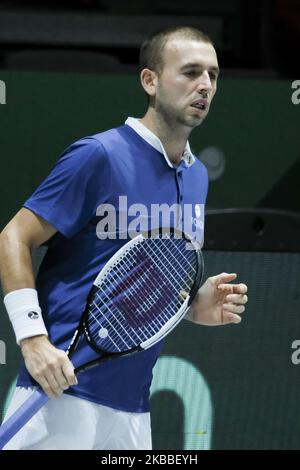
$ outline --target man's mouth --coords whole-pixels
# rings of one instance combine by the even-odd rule
[[[204,110],[208,107],[208,101],[203,99],[199,99],[201,100],[198,100],[192,103],[191,106],[197,109]]]

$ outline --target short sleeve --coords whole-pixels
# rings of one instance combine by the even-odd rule
[[[28,200],[24,203],[24,207],[32,211],[47,221],[66,237],[70,238],[80,231],[95,216],[98,205],[107,201],[109,197],[110,187],[110,167],[108,157],[101,143],[92,137],[87,137],[76,142],[65,150],[48,176],[40,185]]]

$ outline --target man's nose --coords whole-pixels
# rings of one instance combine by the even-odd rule
[[[199,78],[199,83],[197,89],[200,94],[203,91],[210,93],[212,90],[212,85],[210,77],[208,72],[207,71],[203,71],[203,72]]]

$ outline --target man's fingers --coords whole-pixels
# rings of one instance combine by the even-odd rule
[[[242,283],[240,284],[236,284],[232,285],[233,289],[233,293],[240,294],[246,294],[248,290],[247,285],[246,285]]]
[[[73,385],[77,385],[77,379],[74,373],[74,368],[72,364],[67,355],[63,359],[63,363],[59,366],[53,370],[52,374],[47,375],[46,377],[51,387],[54,392],[59,394],[63,392]]]
[[[43,389],[46,394],[51,398],[55,398],[57,397],[71,386],[78,384],[77,379],[74,373],[74,368],[72,364],[68,358],[65,358],[68,360],[63,364],[62,368],[55,369],[54,371],[49,370],[42,377],[38,377],[37,381]]]
[[[51,373],[47,372],[49,373],[45,374],[45,377],[50,386],[51,390],[55,397],[59,396],[64,390],[60,385],[56,377],[53,373],[49,372]]]
[[[49,398],[55,398],[60,394],[55,393],[53,389],[46,378],[44,377],[42,377],[38,379],[36,378],[37,381],[45,393]]]
[[[69,384],[64,374],[62,369],[60,370],[58,370],[55,375],[55,378],[58,384],[62,391],[64,391],[68,389],[70,385]]]
[[[216,276],[214,276],[217,280],[219,284],[219,286],[218,287],[232,281],[237,278],[237,274],[235,273],[228,273],[224,272]]]
[[[248,302],[248,298],[247,295],[241,294],[230,294],[226,296],[226,300],[228,303],[241,304],[243,305],[247,303]]]
[[[219,284],[218,287],[218,289],[223,291],[226,292],[234,294],[245,294],[247,291],[248,290],[246,285],[244,284]]]
[[[237,324],[241,322],[241,320],[242,320],[240,316],[231,312],[229,312],[224,309],[223,310],[223,316],[222,314],[223,320],[223,324],[228,324],[233,323]]]
[[[223,304],[223,309],[229,312],[231,312],[237,314],[241,314],[245,311],[245,307],[243,305],[229,304]]]
[[[68,359],[63,365],[62,370],[64,377],[68,384],[68,386],[77,385],[78,383],[76,376],[74,372],[74,367],[70,360]]]
[[[27,369],[31,375],[40,385],[46,394],[51,398],[56,397],[73,385],[77,384],[77,380],[74,372],[74,368],[66,352],[56,348],[47,340],[40,340],[38,336],[35,340],[28,342],[27,347],[22,348],[22,352],[24,356],[25,362]]]

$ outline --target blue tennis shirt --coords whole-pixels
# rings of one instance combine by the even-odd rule
[[[153,219],[152,207],[165,204],[182,208],[179,217],[198,240],[203,237],[204,206],[208,187],[208,179],[205,167],[195,157],[182,159],[178,166],[173,166],[157,143],[153,147],[150,137],[138,130],[145,126],[133,120],[117,128],[79,140],[66,149],[49,175],[25,203],[24,207],[39,215],[57,229],[57,233],[46,243],[48,248],[39,270],[36,282],[40,303],[51,342],[58,348],[66,350],[83,312],[89,290],[98,272],[118,249],[128,241],[124,235],[124,228],[135,225],[137,230]],[[149,390],[152,378],[152,370],[162,346],[162,342],[138,354],[109,361],[78,375],[79,384],[68,389],[65,393],[118,409],[133,412],[144,412],[149,410]],[[82,339],[73,360],[74,365],[94,359],[97,355]],[[17,385],[28,386],[36,385],[22,363]],[[105,225],[106,209],[116,208],[115,213]],[[188,207],[187,216],[184,215],[184,207]]]

